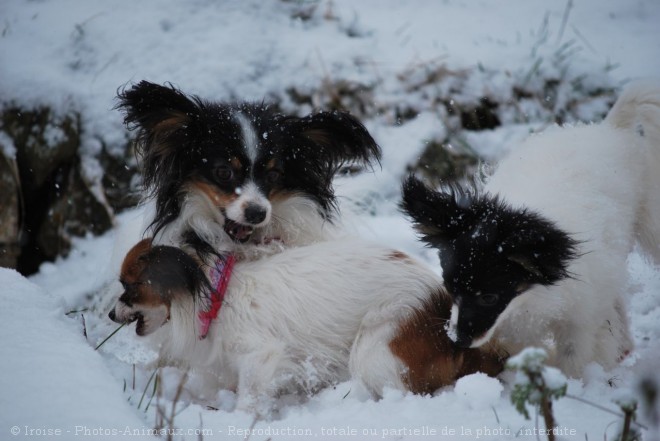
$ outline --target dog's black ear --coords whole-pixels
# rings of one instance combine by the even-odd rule
[[[488,194],[479,195],[476,189],[464,188],[457,185],[438,191],[429,188],[411,175],[403,184],[403,198],[400,208],[411,217],[415,227],[426,243],[439,249],[444,260],[443,266],[464,265],[471,268],[475,263],[453,261],[457,250],[461,256],[477,260],[490,267],[503,264],[521,275],[521,283],[550,285],[570,276],[567,269],[570,261],[576,257],[578,243],[567,233],[543,216],[525,208],[513,208],[499,198]]]
[[[523,209],[521,210],[511,210],[509,221],[505,227],[501,227],[501,236],[498,246],[507,260],[525,272],[527,282],[544,285],[552,285],[569,276],[568,266],[573,259],[577,257],[578,242],[552,222],[536,213]]]
[[[142,81],[135,85],[118,93],[119,103],[117,107],[125,114],[125,122],[129,128],[143,130],[154,136],[161,136],[177,129],[186,124],[194,117],[198,110],[196,99],[190,98],[171,85],[165,86],[146,81]]]
[[[466,228],[472,217],[469,207],[463,206],[454,191],[437,191],[428,187],[418,179],[411,175],[402,184],[402,201],[400,205],[401,210],[409,216],[413,221],[415,229],[422,235],[422,240],[432,246],[439,247],[445,246],[447,242],[461,234]]]
[[[209,282],[201,268],[199,263],[181,249],[169,246],[153,246],[145,257],[147,262],[143,276],[164,299],[170,301],[173,295],[180,293],[188,293],[196,299],[207,297],[211,287]]]
[[[334,175],[345,163],[354,162],[366,166],[371,166],[381,161],[381,149],[362,123],[347,112],[334,111],[332,112],[321,112],[302,118],[290,118],[285,121],[291,133],[306,140],[311,144],[315,151],[304,153],[308,157],[314,157],[327,167],[329,174]]]
[[[199,99],[189,97],[172,86],[163,86],[146,81],[142,81],[137,84],[118,93],[119,103],[116,107],[122,111],[125,117],[124,121],[128,128],[137,131],[137,152],[142,158],[143,176],[146,186],[158,185],[157,180],[171,178],[176,172],[178,161],[177,156],[184,153],[179,148],[186,143],[189,132],[199,119],[200,110],[203,105]]]
[[[380,162],[381,149],[366,129],[356,118],[345,112],[333,111],[335,112],[321,112],[301,118],[281,115],[276,121],[277,133],[280,145],[284,148],[286,173],[297,178],[296,188],[304,188],[306,193],[317,201],[320,207],[320,214],[330,221],[337,207],[333,186],[333,178],[344,165],[352,163],[362,166],[370,167]]]

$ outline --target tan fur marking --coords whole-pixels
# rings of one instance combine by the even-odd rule
[[[159,122],[155,125],[153,130],[156,134],[167,136],[171,132],[177,129],[186,125],[190,120],[189,116],[184,113],[176,112],[170,115],[170,117]]]
[[[228,194],[222,191],[217,187],[211,184],[200,181],[193,181],[190,185],[201,192],[205,194],[213,203],[216,207],[223,208],[227,207],[230,203],[237,199],[238,195],[234,193]]]
[[[176,112],[172,112],[167,119],[161,121],[154,126],[153,131],[155,137],[153,145],[151,147],[156,155],[163,156],[169,156],[176,147],[171,142],[169,138],[173,132],[180,128],[185,127],[189,122],[190,118],[184,113]]]
[[[389,260],[398,261],[402,261],[408,263],[409,263],[413,262],[411,258],[406,254],[402,252],[397,250],[393,250],[392,252],[388,254],[386,258]]]
[[[421,309],[417,311],[409,320],[401,324],[398,332],[389,344],[391,350],[408,368],[401,378],[413,393],[431,393],[440,388],[452,384],[460,377],[481,371],[494,377],[503,370],[504,360],[493,347],[470,349],[461,349],[448,338],[445,327],[450,317],[451,299],[444,290],[438,290]]]
[[[148,253],[151,248],[152,240],[150,237],[142,240],[132,247],[124,258],[121,268],[120,276],[121,280],[127,283],[134,283],[138,282],[141,274],[145,267],[146,262],[140,261],[140,257]]]
[[[144,280],[143,274],[148,265],[151,263],[146,257],[151,250],[152,242],[152,238],[147,238],[142,240],[132,247],[126,255],[122,264],[120,280],[130,285],[136,285],[132,289],[130,296],[131,303],[145,307],[154,307],[162,305],[166,305],[169,313],[169,305],[160,293],[154,289],[149,280]]]
[[[230,164],[235,170],[242,170],[243,166],[240,160],[236,157],[235,157],[231,159]]]

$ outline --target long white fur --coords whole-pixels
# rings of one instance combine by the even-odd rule
[[[515,353],[526,346],[545,344],[552,354],[552,361],[569,375],[579,376],[587,363],[595,361],[607,368],[612,368],[620,357],[632,349],[626,306],[625,288],[627,283],[626,260],[636,240],[660,263],[660,82],[641,82],[627,88],[601,124],[556,127],[532,136],[500,163],[484,188],[487,193],[500,195],[513,206],[528,207],[536,210],[580,241],[579,256],[568,268],[573,277],[550,287],[536,287],[514,299],[495,324],[495,338],[505,344],[510,353]]]
[[[388,345],[401,323],[435,291],[441,286],[441,280],[424,265],[408,258],[402,259],[393,250],[350,238],[287,249],[272,256],[250,261],[240,261],[236,264],[220,314],[212,323],[208,337],[198,340],[197,303],[190,297],[180,297],[171,305],[171,320],[153,334],[160,346],[162,361],[198,371],[215,382],[211,387],[238,390],[238,409],[258,411],[280,392],[314,391],[323,386],[352,378],[358,379],[374,396],[380,395],[385,386],[405,389],[401,377],[404,371],[401,361],[392,354]]]
[[[250,159],[252,162],[256,159],[258,151],[258,145],[257,136],[254,125],[250,121],[248,116],[238,111],[234,116],[235,119],[239,124],[241,128],[241,132],[243,139],[243,143]]]

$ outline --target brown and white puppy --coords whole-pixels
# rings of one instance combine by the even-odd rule
[[[136,334],[157,336],[162,362],[213,375],[214,387],[238,391],[238,409],[263,411],[271,408],[273,399],[283,393],[312,393],[326,386],[353,378],[378,398],[386,386],[426,394],[452,383],[461,376],[480,371],[494,376],[502,370],[503,360],[496,347],[488,345],[475,349],[462,349],[448,338],[445,328],[450,316],[451,298],[443,289],[441,280],[425,266],[401,252],[351,238],[288,249],[272,256],[250,261],[235,261],[219,311],[206,331],[202,319],[217,301],[219,281],[214,268],[200,267],[197,261],[177,248],[152,245],[149,239],[140,242],[128,253],[122,267],[121,280],[126,288],[109,317],[120,324],[137,321]]]
[[[136,321],[136,334],[141,336],[151,334],[163,325],[169,319],[172,300],[175,295],[182,295],[193,292],[208,292],[206,277],[197,263],[181,250],[173,247],[152,247],[151,239],[146,239],[141,241],[131,249],[125,257],[121,270],[120,281],[124,290],[120,297],[115,309],[110,312],[109,316],[113,321],[128,322]]]

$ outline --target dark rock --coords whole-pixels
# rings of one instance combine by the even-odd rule
[[[108,204],[117,212],[135,206],[140,202],[142,195],[138,192],[139,180],[137,161],[132,149],[128,148],[117,151],[109,152],[108,148],[104,146],[99,157],[99,161],[104,172],[102,180],[102,184]]]
[[[20,253],[19,240],[20,199],[19,198],[19,184],[17,168],[15,160],[7,156],[4,152],[9,146],[0,145],[0,187],[3,191],[0,191],[0,267],[5,267],[16,268],[18,257]]]
[[[17,223],[12,223],[14,218],[0,218],[0,228],[11,232],[7,236],[14,235],[5,242],[17,244],[19,252],[11,246],[7,246],[7,264],[26,275],[36,272],[42,262],[68,253],[72,236],[82,236],[88,233],[99,234],[111,227],[113,219],[113,211],[106,202],[100,183],[87,181],[81,169],[81,133],[78,115],[54,116],[48,108],[26,111],[16,108],[9,108],[1,113],[2,130],[12,141],[16,150],[15,158],[8,158],[16,170],[15,186],[18,200],[25,201]],[[17,203],[4,197],[0,201],[0,210],[12,209]],[[13,224],[19,226],[12,231]]]
[[[479,162],[479,158],[468,149],[458,149],[452,146],[455,145],[447,139],[442,141],[430,141],[415,165],[410,166],[408,171],[418,173],[434,186],[436,186],[443,182],[469,177],[474,171]]]
[[[446,103],[445,105],[449,114],[458,114],[460,118],[461,129],[475,131],[494,129],[502,124],[497,114],[498,105],[486,97],[480,99],[478,104],[469,104],[461,105],[452,100]]]

